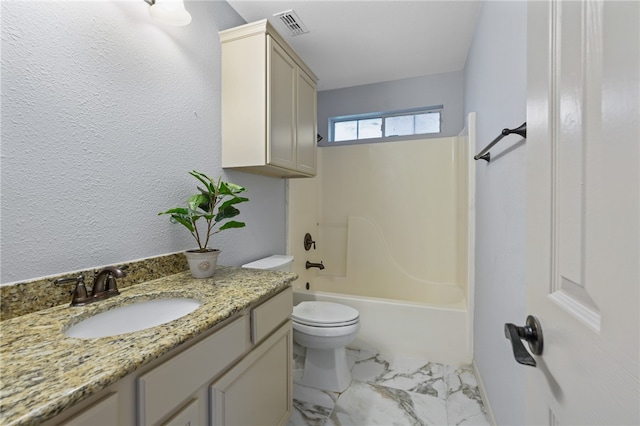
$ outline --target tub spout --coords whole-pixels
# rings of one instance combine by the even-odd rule
[[[305,265],[306,269],[315,268],[313,267],[318,268],[321,270],[325,269],[325,267],[322,262],[322,261],[319,263],[313,263],[308,261],[307,260]]]

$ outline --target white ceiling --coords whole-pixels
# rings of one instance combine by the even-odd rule
[[[473,35],[481,4],[478,0],[463,1],[455,0],[432,1],[428,0],[358,0],[352,1],[310,0],[228,0],[229,4],[248,22],[268,18],[273,25],[290,44],[319,78],[319,90],[325,90],[462,70],[464,66]],[[292,8],[310,32],[292,37],[281,21],[273,15]]]

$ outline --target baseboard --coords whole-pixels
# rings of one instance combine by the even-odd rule
[[[487,416],[491,426],[496,426],[496,423],[492,408],[486,392],[482,378],[476,364],[475,359],[473,359],[472,364],[473,371],[477,381],[478,386],[484,406],[485,406]]]

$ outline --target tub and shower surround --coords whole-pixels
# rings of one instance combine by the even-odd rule
[[[461,136],[320,148],[318,174],[312,188],[316,199],[317,225],[313,230],[318,250],[296,254],[296,259],[311,255],[324,262],[325,269],[315,271],[294,285],[294,301],[311,300],[328,300],[353,306],[361,312],[361,329],[354,345],[362,347],[369,346],[384,353],[425,356],[435,361],[464,364],[471,361],[471,327],[472,273],[471,260],[473,206],[470,179],[473,175],[468,154],[473,150],[473,131],[464,130]],[[293,190],[290,203],[295,204],[297,192]],[[473,128],[474,117],[470,117],[469,129]]]
[[[466,205],[460,205],[463,197],[459,197],[458,164],[458,137],[440,138],[322,148],[318,194],[318,215],[317,244],[326,268],[318,273],[316,286],[325,285],[333,291],[339,287],[344,293],[439,305],[463,302],[466,297],[466,258],[460,255],[459,245],[466,245],[465,239],[458,236],[465,218],[457,210],[466,211]]]

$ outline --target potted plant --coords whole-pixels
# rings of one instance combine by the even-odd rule
[[[194,170],[188,173],[196,178],[204,187],[197,186],[199,192],[189,197],[185,207],[175,207],[157,215],[170,215],[171,223],[178,223],[187,228],[198,244],[198,249],[189,250],[185,252],[192,274],[196,278],[207,278],[213,276],[220,250],[207,247],[212,235],[227,229],[246,227],[245,223],[229,219],[241,214],[236,205],[250,200],[237,195],[245,191],[244,187],[228,182],[223,182],[219,177],[217,181],[203,173]],[[204,219],[207,229],[199,229],[197,225],[200,219]]]

